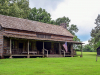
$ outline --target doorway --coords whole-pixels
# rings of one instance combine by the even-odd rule
[[[37,49],[41,54],[43,47],[43,42],[41,41],[37,41],[36,44]],[[44,48],[48,50],[48,54],[50,54],[51,44],[51,42],[44,42]]]
[[[22,53],[23,49],[23,43],[19,43],[19,53]]]
[[[48,50],[48,54],[50,54],[51,46],[51,42],[44,42],[44,48]]]
[[[39,52],[40,54],[42,52],[43,46],[43,42],[41,41],[37,41],[36,44],[37,49]]]

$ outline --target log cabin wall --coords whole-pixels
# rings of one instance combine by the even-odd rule
[[[10,51],[10,39],[6,37],[3,37],[4,40],[3,45],[3,54],[7,54],[8,53],[9,55]]]
[[[0,30],[0,57],[2,57],[3,51],[3,30]]]
[[[52,35],[51,38],[53,39],[66,41],[73,41],[73,37],[62,36],[56,35]]]
[[[4,34],[8,34],[17,35],[21,35],[20,37],[20,39],[22,35],[25,36],[36,37],[36,33],[29,31],[20,30],[12,29],[5,28],[4,30]]]
[[[58,35],[47,33],[43,33],[37,32],[27,31],[21,30],[11,29],[5,28],[4,31],[4,35],[8,35],[10,36],[9,37],[13,36],[14,37],[18,36],[18,38],[32,39],[36,39],[39,40],[37,39],[41,40],[45,39],[46,41],[46,39],[50,40],[54,40],[55,42],[55,40],[68,41],[73,41],[73,37],[66,36]],[[11,35],[9,35],[9,34],[10,34]]]
[[[24,51],[22,52],[26,51],[27,53],[27,39],[31,39],[28,37],[32,37],[30,38],[35,40],[34,41],[30,41],[31,45],[32,45],[31,50],[31,51],[36,50],[37,50],[36,45],[36,40],[39,40],[37,39],[42,40],[40,39],[45,40],[43,39],[47,40],[51,41],[49,40],[53,41],[58,40],[65,41],[69,41],[73,40],[73,37],[64,36],[58,35],[47,33],[34,32],[30,31],[19,30],[15,29],[11,29],[5,28],[3,33],[4,35],[4,37],[6,33],[7,35],[11,34],[10,35],[8,38],[8,35],[6,39],[6,36],[4,39],[4,48],[3,46],[4,50],[3,53],[6,54],[8,54],[5,52],[8,52],[9,54],[10,48],[9,49],[10,45],[9,47],[10,42],[10,38],[9,37],[11,37],[15,38],[13,37],[17,38],[21,38],[24,40],[20,40],[20,39],[16,41],[17,40],[12,39],[12,41],[15,41],[15,47],[14,47],[16,50],[16,53],[19,53],[17,51]],[[19,47],[19,43],[23,43],[23,50],[20,50]],[[54,44],[52,41],[51,45],[51,49],[54,50]],[[13,50],[12,48],[12,53],[14,53]],[[25,40],[24,39],[26,39],[26,43]],[[9,51],[6,51],[7,50]]]

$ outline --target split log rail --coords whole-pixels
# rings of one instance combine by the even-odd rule
[[[45,51],[48,58],[48,50],[47,49],[43,49],[44,54],[43,52],[44,56],[45,55]]]

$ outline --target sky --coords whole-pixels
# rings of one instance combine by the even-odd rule
[[[65,17],[69,17],[70,21],[71,19],[70,25],[73,24],[77,25],[77,26],[79,30],[76,34],[80,40],[86,44],[88,44],[88,40],[91,38],[90,33],[92,29],[96,26],[95,24],[95,20],[97,17],[99,13],[100,15],[100,0],[29,0],[30,7],[32,8],[36,7],[37,9],[41,7],[42,8],[46,10],[47,12],[51,14],[52,21],[53,20],[54,20],[60,17],[67,16]]]

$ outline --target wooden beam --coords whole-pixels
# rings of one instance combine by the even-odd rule
[[[96,62],[97,60],[97,54],[96,56]]]
[[[48,56],[48,50],[47,52],[47,58]]]
[[[44,56],[44,40],[43,42],[43,58]]]
[[[28,42],[28,54],[27,58],[29,58],[29,39]]]
[[[74,54],[73,51],[73,44],[71,44],[71,57],[75,56],[72,54]]]
[[[12,41],[10,37],[10,57],[8,58],[12,58]]]
[[[82,43],[81,46],[81,56],[79,57],[82,57]]]
[[[65,50],[64,52],[64,58],[65,56]]]
[[[61,56],[61,44],[59,42],[59,52]]]

